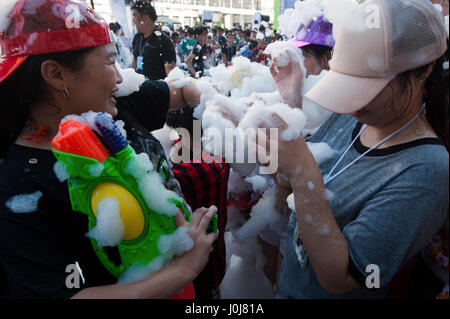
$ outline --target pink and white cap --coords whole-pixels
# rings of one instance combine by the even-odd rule
[[[447,49],[444,20],[442,16],[429,1],[419,0],[364,0],[351,15],[352,19],[342,26],[337,37],[333,55],[330,61],[330,70],[305,96],[328,110],[338,113],[352,113],[362,108],[375,98],[395,76],[406,71],[415,69],[430,63],[439,58]]]

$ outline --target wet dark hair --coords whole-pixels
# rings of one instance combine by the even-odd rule
[[[110,24],[109,22],[109,27],[111,31],[115,32],[121,29],[121,25],[117,22],[111,22]]]
[[[196,27],[194,31],[194,32],[196,36],[200,36],[202,33],[206,31],[207,33],[208,29],[207,28],[203,26],[198,26],[200,27]]]
[[[82,69],[84,61],[84,57],[95,48],[87,48],[78,50],[58,53],[54,53],[30,56],[9,76],[0,85],[0,99],[1,103],[0,112],[0,159],[5,156],[9,148],[15,141],[23,130],[30,119],[30,115],[31,105],[42,100],[46,100],[53,105],[53,101],[46,94],[41,73],[41,66],[44,61],[53,60],[59,63],[70,70],[75,71]],[[57,110],[58,105],[54,105]]]
[[[155,10],[150,1],[146,0],[138,0],[133,3],[130,10],[136,9],[140,14],[144,14],[147,15],[154,23],[157,19],[157,15]]]
[[[168,112],[166,123],[169,127],[176,128],[185,128],[193,137],[193,121],[197,119],[193,116],[194,108],[190,106],[185,107],[177,110],[171,111]]]
[[[327,46],[311,44],[301,48],[303,52],[304,51],[305,51],[311,55],[319,59],[321,59],[324,55],[329,54],[331,53],[333,49]]]
[[[333,49],[327,46],[311,44],[301,48],[302,52],[305,52],[313,56],[317,59],[320,64],[323,64],[323,58],[326,57],[331,57]],[[327,60],[327,65],[321,65],[323,69],[328,69],[328,58]]]
[[[436,60],[432,71],[426,81],[424,87],[424,96],[423,101],[426,107],[426,117],[428,121],[449,152],[449,90],[449,72],[448,67],[445,71],[443,67],[444,62],[449,62],[448,50],[437,60]],[[404,92],[409,88],[410,93],[412,96],[412,86],[411,82],[413,77],[420,77],[427,71],[431,64],[427,64],[414,70],[407,71],[398,75],[397,79],[400,86],[400,92]]]
[[[188,29],[187,27],[186,33],[191,36],[195,35],[194,29],[190,27]]]
[[[253,50],[254,49],[258,46],[258,42],[255,40],[250,40],[249,45],[249,50]]]

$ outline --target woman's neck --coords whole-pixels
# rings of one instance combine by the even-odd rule
[[[420,104],[410,108],[411,110],[401,117],[387,123],[383,123],[383,125],[367,125],[367,127],[360,137],[360,141],[364,146],[369,147],[376,145],[379,142],[403,127],[409,125],[405,129],[398,133],[377,148],[379,149],[409,142],[419,139],[437,137],[437,136],[426,118],[425,113],[421,110],[422,106]],[[420,112],[421,114],[417,117]],[[408,125],[411,120],[412,122]]]
[[[39,103],[31,107],[31,118],[27,123],[25,127],[17,139],[15,143],[20,145],[35,148],[52,150],[51,140],[57,135],[59,128],[59,124],[64,115],[53,107],[45,103]]]

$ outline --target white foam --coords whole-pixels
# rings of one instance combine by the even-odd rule
[[[160,142],[164,150],[166,157],[167,158],[171,158],[171,149],[174,145],[174,141],[178,139],[179,137],[178,133],[172,128],[165,124],[162,128],[151,132],[154,137]]]
[[[161,255],[157,256],[149,264],[136,263],[129,267],[119,278],[118,283],[122,284],[135,282],[144,279],[157,271],[170,261],[174,256],[183,254],[193,248],[194,243],[188,233],[188,229],[185,227],[179,227],[174,233],[167,235],[163,235],[158,239],[157,248]]]
[[[175,216],[179,211],[178,207],[169,200],[173,198],[182,200],[176,193],[166,188],[159,173],[153,170],[153,166],[146,153],[141,153],[131,158],[125,166],[124,172],[136,178],[139,189],[147,205],[157,213],[171,216]]]
[[[295,202],[294,193],[291,193],[287,198],[286,200],[289,208],[293,211],[295,211]]]
[[[191,83],[191,78],[184,73],[180,68],[176,67],[170,71],[168,75],[164,80],[168,83],[170,83],[173,87],[177,88],[181,88]]]
[[[56,161],[53,167],[54,172],[60,182],[64,182],[66,180],[70,177],[70,175],[66,167],[62,162],[58,161]]]
[[[38,208],[38,203],[43,194],[41,191],[36,191],[29,194],[22,194],[14,196],[10,198],[6,201],[5,205],[11,212],[16,213],[30,213],[36,211]]]
[[[281,124],[272,115],[272,113],[276,113],[288,126],[281,134],[281,136],[284,140],[288,141],[297,139],[301,134],[302,129],[305,127],[307,119],[301,110],[297,108],[292,108],[286,104],[280,103],[268,106],[266,106],[262,103],[255,103],[255,105],[250,108],[239,125],[240,128],[244,129],[251,128],[257,128],[262,122],[266,128],[277,128],[281,129]]]
[[[253,191],[260,193],[262,193],[267,189],[269,185],[267,180],[265,177],[258,175],[253,175],[255,176],[247,177],[246,176],[245,181],[252,184],[252,187]]]
[[[334,197],[334,193],[331,191],[327,189],[325,189],[324,198],[324,199],[328,201],[332,199]]]
[[[268,225],[272,225],[277,223],[279,221],[280,217],[275,206],[276,200],[275,194],[275,190],[276,189],[272,188],[265,191],[262,197],[255,206],[253,206],[250,214],[251,218],[240,228],[233,233],[234,237],[240,241],[244,242],[250,238],[254,237]]]
[[[125,128],[124,129],[125,124],[122,120],[118,120],[116,121],[115,122],[115,123],[118,128],[125,139],[127,138],[127,134]]]
[[[124,234],[124,226],[122,221],[120,217],[120,209],[119,204],[116,198],[106,197],[97,205],[97,209],[96,226],[89,231],[86,235],[87,237],[95,239],[100,247],[109,246],[116,246],[120,243],[123,238]]]
[[[163,255],[169,255],[171,256],[180,255],[192,249],[194,245],[193,241],[189,235],[187,227],[179,227],[173,234],[160,236],[158,243],[158,248],[159,252]]]
[[[119,91],[114,95],[117,97],[127,96],[139,90],[140,87],[145,80],[145,76],[136,72],[134,69],[130,68],[125,69],[121,69],[119,64],[116,60],[116,67],[118,68],[123,80],[121,83],[117,84]]]
[[[220,287],[221,299],[237,299],[274,298],[273,288],[270,282],[264,273],[263,268],[266,262],[262,249],[255,236],[245,241],[245,245],[235,240],[231,232],[225,232],[225,238],[227,253],[226,272]]]
[[[294,36],[301,25],[308,26],[313,19],[317,19],[321,14],[321,0],[308,0],[306,1],[297,1],[295,4],[293,9],[286,10],[283,14],[279,16],[279,32],[289,37],[289,38]]]
[[[90,165],[88,169],[88,173],[92,176],[96,177],[100,176],[104,169],[104,164],[100,163],[98,163]]]

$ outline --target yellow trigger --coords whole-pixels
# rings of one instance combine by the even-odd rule
[[[96,186],[91,196],[91,207],[96,217],[97,215],[97,206],[104,198],[111,197],[115,198],[118,201],[120,210],[120,216],[124,226],[124,236],[123,240],[133,240],[139,237],[143,232],[145,224],[145,218],[141,206],[134,196],[125,188],[117,184],[111,183],[103,183]]]

